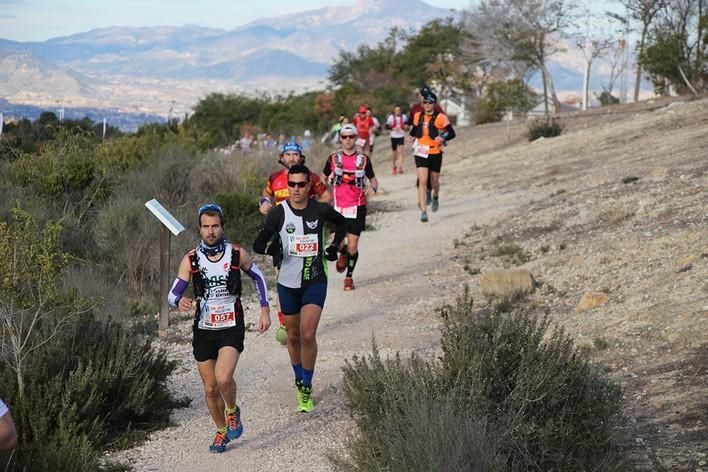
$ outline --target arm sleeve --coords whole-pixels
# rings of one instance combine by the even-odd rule
[[[338,247],[341,243],[346,235],[348,226],[346,218],[338,212],[332,207],[328,205],[323,205],[324,211],[323,216],[325,220],[331,222],[336,226],[334,239],[332,244]]]
[[[254,287],[258,297],[261,307],[269,307],[268,294],[266,282],[265,278],[263,274],[258,267],[254,261],[250,268],[244,271],[254,282]]]
[[[416,111],[416,114],[412,116],[411,127],[409,133],[410,137],[416,137],[416,133],[417,123],[419,119],[419,117],[417,121],[416,118],[418,113]]]
[[[184,292],[188,286],[189,282],[177,277],[174,281],[170,290],[168,294],[168,304],[176,308]]]
[[[329,156],[326,160],[322,171],[325,176],[329,177],[332,171],[331,166],[331,156]]]
[[[268,214],[262,227],[253,244],[253,249],[255,253],[261,254],[265,254],[266,248],[273,235],[278,232],[280,220],[284,216],[284,212],[282,205],[278,205]]]
[[[375,177],[375,174],[373,169],[373,165],[370,158],[367,158],[367,162],[365,166],[365,174],[367,178],[371,179]]]

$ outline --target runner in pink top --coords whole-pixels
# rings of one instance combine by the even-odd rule
[[[378,191],[378,185],[369,156],[356,150],[357,128],[350,124],[345,124],[340,131],[342,149],[332,154],[327,158],[323,171],[325,178],[332,186],[333,203],[336,210],[342,214],[348,221],[347,244],[343,245],[336,266],[338,272],[347,271],[344,282],[344,290],[349,291],[355,289],[352,277],[358,258],[358,240],[365,227],[366,213],[366,196]]]

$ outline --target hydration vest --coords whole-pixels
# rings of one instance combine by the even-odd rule
[[[354,173],[355,175],[354,183],[357,188],[363,189],[365,186],[365,169],[367,162],[367,158],[365,154],[358,153],[356,157],[356,164]],[[340,151],[332,155],[333,171],[332,185],[336,187],[342,185],[344,172],[342,157],[342,152]]]
[[[432,140],[439,135],[439,131],[435,126],[435,121],[439,113],[434,112],[428,122],[428,135]],[[418,123],[413,125],[413,134],[416,138],[420,138],[423,136],[424,116],[424,112],[419,112],[418,119]]]
[[[232,249],[231,254],[231,262],[227,276],[226,285],[229,294],[238,296],[237,306],[238,310],[240,306],[240,300],[242,289],[240,266],[240,254],[239,247],[234,244],[231,244]],[[197,249],[191,252],[189,256],[190,262],[190,271],[194,295],[197,300],[197,307],[195,315],[198,319],[200,311],[200,300],[204,297],[206,289],[205,283],[200,269]]]

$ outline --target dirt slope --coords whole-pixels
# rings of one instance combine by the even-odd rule
[[[479,272],[513,266],[507,258],[493,256],[499,242],[516,242],[530,257],[523,266],[531,271],[538,287],[533,302],[549,307],[553,317],[626,389],[626,410],[632,421],[626,440],[632,470],[696,470],[708,454],[707,403],[708,367],[708,99],[686,103],[654,102],[563,117],[564,135],[531,143],[524,140],[525,122],[459,129],[459,139],[449,146],[444,165],[440,211],[425,225],[418,221],[410,162],[404,176],[388,176],[387,141],[381,138],[375,164],[384,191],[374,205],[383,210],[370,217],[375,230],[363,234],[355,280],[359,289],[346,293],[341,290],[342,276],[332,272],[327,302],[319,333],[320,352],[315,377],[316,412],[309,415],[297,414],[287,351],[275,343],[272,332],[262,336],[250,333],[236,374],[246,433],[221,456],[206,452],[214,429],[203,402],[201,385],[190,351],[188,321],[182,320],[166,347],[181,364],[172,386],[178,394],[193,397],[192,407],[174,413],[175,426],[153,434],[147,444],[109,456],[142,471],[331,470],[324,454],[340,448],[354,429],[341,395],[341,368],[346,358],[368,352],[373,335],[384,352],[433,354],[439,336],[434,308],[454,297],[464,283],[470,285],[478,303],[487,303],[479,293]],[[585,312],[575,307],[586,292],[606,293],[608,302]],[[254,303],[247,316],[255,320]]]

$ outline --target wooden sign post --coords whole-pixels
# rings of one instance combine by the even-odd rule
[[[162,337],[167,336],[169,324],[167,294],[170,288],[170,232],[176,236],[185,230],[184,226],[171,215],[155,198],[145,203],[145,205],[151,212],[162,224],[160,236],[160,309],[158,329],[158,335]]]

